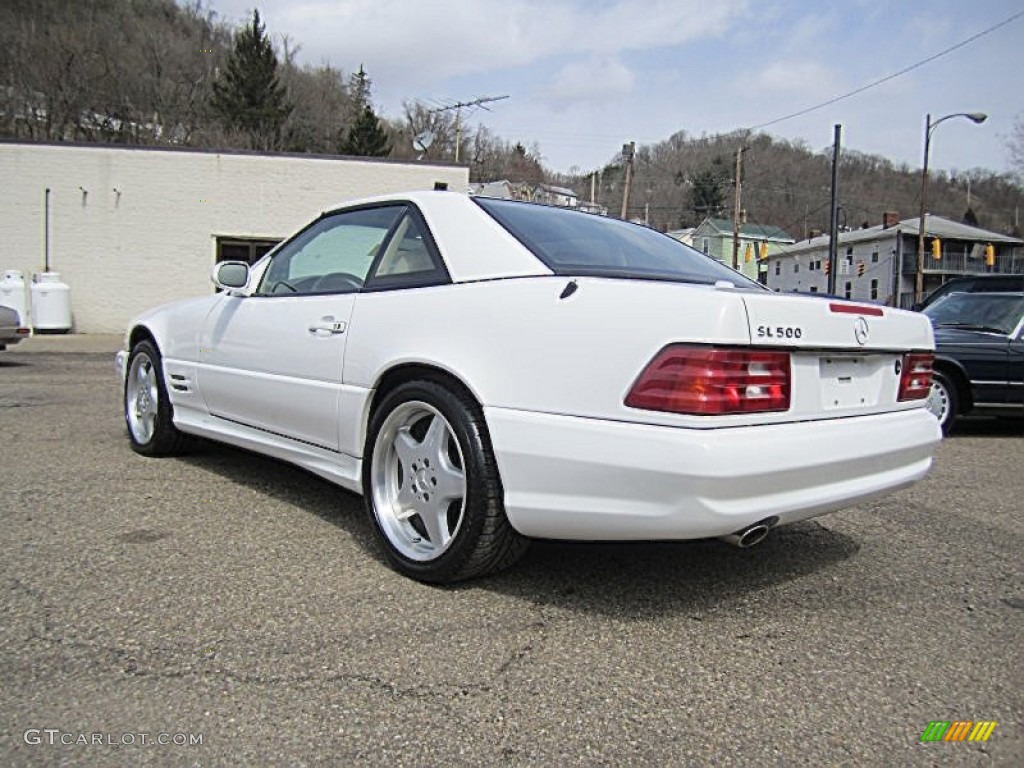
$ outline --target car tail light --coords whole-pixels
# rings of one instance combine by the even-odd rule
[[[785,411],[790,405],[791,374],[789,352],[768,351],[677,345],[670,345],[657,354],[637,379],[625,400],[626,406],[642,409],[701,415]]]
[[[934,355],[930,353],[914,353],[904,355],[898,397],[899,401],[917,400],[927,398],[931,389],[933,370]]]

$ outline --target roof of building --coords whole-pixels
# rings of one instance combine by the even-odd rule
[[[546,191],[554,194],[558,194],[574,198],[578,196],[576,192],[570,189],[547,184],[539,184],[538,187]]]
[[[926,237],[937,237],[941,239],[962,240],[1020,245],[1024,244],[1024,240],[954,221],[935,215],[930,214],[925,217]],[[848,245],[892,238],[902,233],[914,235],[918,234],[920,218],[914,217],[901,220],[896,224],[888,227],[881,225],[839,233],[837,239],[839,244]],[[773,255],[778,256],[794,255],[806,252],[827,249],[830,237],[826,234],[796,243]]]
[[[747,239],[760,240],[772,240],[790,243],[795,242],[795,238],[781,228],[774,226],[767,226],[749,223],[742,223],[739,229],[740,237]],[[707,227],[713,229],[716,234],[732,236],[733,227],[732,220],[728,219],[708,217],[695,230],[695,234]]]

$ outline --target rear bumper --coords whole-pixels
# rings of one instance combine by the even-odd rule
[[[772,515],[782,523],[798,521],[854,504],[911,484],[927,474],[940,433],[937,420],[922,408],[886,414],[790,424],[704,430],[632,424],[487,407],[485,414],[505,490],[505,503],[510,522],[519,532],[532,537],[586,540],[635,540],[700,538],[728,534]]]

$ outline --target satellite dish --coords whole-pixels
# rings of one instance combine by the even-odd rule
[[[435,140],[435,134],[429,130],[426,130],[417,135],[413,138],[412,145],[414,149],[422,153],[426,152]]]

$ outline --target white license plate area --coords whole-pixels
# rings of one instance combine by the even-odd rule
[[[861,356],[826,356],[819,359],[820,387],[823,408],[827,410],[870,407],[878,404],[881,388],[882,371],[885,362],[877,357]]]

